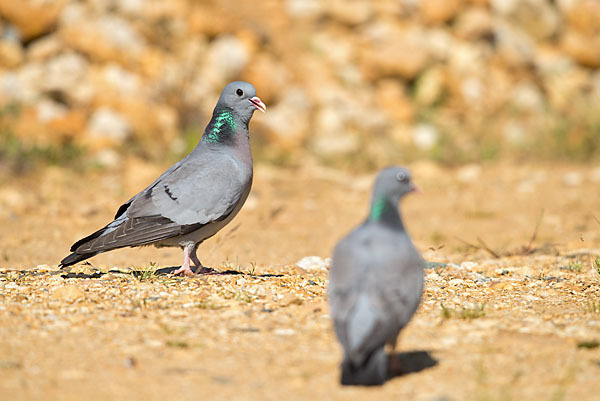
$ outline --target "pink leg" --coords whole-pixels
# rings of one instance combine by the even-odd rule
[[[184,255],[184,262],[182,266],[180,268],[173,272],[173,274],[177,275],[178,274],[183,274],[189,276],[195,275],[194,274],[194,273],[190,268],[190,255],[193,251],[193,245],[187,245],[183,247]]]
[[[195,270],[196,274],[201,274],[214,273],[215,271],[214,269],[210,268],[204,267],[197,257],[196,252],[197,247],[195,248],[194,248],[190,255],[192,260],[193,261],[196,268]]]

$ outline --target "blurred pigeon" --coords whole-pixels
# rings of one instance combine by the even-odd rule
[[[253,166],[249,141],[248,124],[255,110],[265,111],[266,107],[256,95],[255,87],[245,82],[232,82],[223,89],[212,116],[199,143],[192,152],[171,167],[149,186],[130,199],[119,208],[113,221],[103,228],[73,244],[69,255],[61,261],[60,266],[65,267],[89,258],[100,253],[120,248],[146,245],[180,247],[184,250],[184,264],[173,273],[193,274],[190,268],[190,257],[196,267],[196,273],[204,269],[196,255],[197,248],[205,240],[214,235],[235,217],[248,197],[251,187],[253,175]]]
[[[328,298],[336,334],[344,350],[344,359],[342,363],[341,383],[345,385],[381,385],[388,379],[388,363],[384,348],[387,343],[394,348],[399,331],[406,325],[416,310],[420,300],[423,287],[423,274],[424,262],[405,230],[398,208],[398,203],[403,196],[418,189],[411,181],[409,171],[400,167],[392,167],[382,170],[378,175],[373,193],[370,212],[365,222],[347,235],[335,247],[329,281]]]

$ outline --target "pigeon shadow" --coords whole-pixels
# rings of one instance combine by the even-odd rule
[[[0,277],[4,276],[9,273],[16,273],[23,276],[32,276],[59,275],[63,278],[92,279],[100,278],[105,275],[111,273],[131,275],[137,278],[143,278],[149,275],[154,276],[164,276],[169,275],[181,267],[179,265],[170,267],[160,268],[153,271],[143,270],[138,270],[122,271],[118,269],[112,269],[107,272],[95,271],[91,273],[73,272],[67,270],[47,271],[42,272],[33,270],[21,270],[17,269],[11,270],[7,270],[0,272]],[[197,277],[209,275],[225,276],[230,275],[249,275],[255,277],[269,278],[272,277],[283,277],[285,274],[274,274],[270,273],[260,274],[250,274],[242,271],[229,269],[223,271],[219,271],[211,268],[207,268],[208,271],[198,274]]]
[[[98,271],[90,274],[84,273],[79,273],[67,272],[61,275],[62,278],[71,278],[90,279],[99,278],[106,274],[106,273]],[[64,272],[58,272],[60,273],[58,274],[62,273]]]
[[[227,270],[221,271],[211,268],[204,268],[208,270],[207,272],[203,272],[197,275],[198,277],[203,276],[215,275],[219,276],[234,275],[247,275],[249,274],[242,271],[229,269]],[[171,274],[182,266],[171,266],[157,269],[152,273],[155,275],[167,275]],[[283,274],[255,274],[251,276],[260,277],[283,277]],[[148,273],[144,271],[132,271],[127,274],[131,274],[137,277]],[[110,272],[118,272],[114,270]]]
[[[389,379],[396,377],[403,376],[413,373],[417,373],[435,366],[439,363],[428,351],[420,350],[419,351],[415,351],[395,353],[390,354],[388,359]]]

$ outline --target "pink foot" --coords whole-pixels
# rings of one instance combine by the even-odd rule
[[[174,275],[181,274],[188,276],[193,276],[194,272],[190,269],[190,254],[193,250],[193,244],[187,244],[189,245],[183,247],[184,255],[184,262],[182,266],[180,268],[173,272]]]
[[[181,274],[185,275],[186,276],[194,276],[194,272],[191,270],[189,266],[181,266],[179,269],[175,270],[172,274],[176,275]]]

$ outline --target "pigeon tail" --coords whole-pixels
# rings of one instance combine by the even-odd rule
[[[101,252],[89,252],[77,253],[77,249],[83,245],[101,236],[106,232],[110,225],[107,225],[88,236],[79,240],[72,245],[70,249],[72,253],[64,258],[60,263],[58,267],[63,268],[69,266],[92,257],[96,255]]]
[[[88,253],[82,254],[72,253],[66,257],[60,262],[59,267],[62,268],[69,266],[97,255],[98,252],[91,252],[93,253]]]
[[[362,365],[357,367],[353,366],[347,357],[342,364],[341,385],[361,385],[365,386],[380,385],[384,384],[388,377],[388,359],[383,346],[370,355],[370,356]]]

